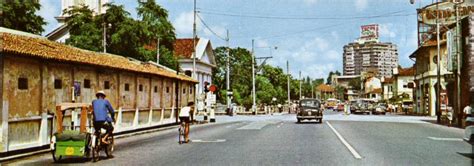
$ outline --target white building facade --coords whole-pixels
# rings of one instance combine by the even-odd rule
[[[204,91],[204,83],[207,82],[212,85],[212,78],[213,70],[216,66],[215,56],[213,50],[211,43],[209,39],[199,38],[196,45],[196,77],[199,82],[197,89],[197,94],[202,94]],[[176,39],[174,46],[174,55],[180,59],[178,61],[182,70],[186,73],[186,75],[192,76],[193,70],[193,58],[192,54],[193,48],[193,42],[191,38],[187,39]]]

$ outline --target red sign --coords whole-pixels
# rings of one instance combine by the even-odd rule
[[[210,91],[213,92],[217,91],[217,87],[215,85],[211,85],[209,88]]]
[[[377,39],[379,35],[378,32],[378,24],[373,24],[369,25],[365,25],[361,26],[361,34],[360,38],[362,39],[369,40],[373,39]]]

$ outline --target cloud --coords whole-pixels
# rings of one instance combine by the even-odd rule
[[[366,9],[368,5],[368,0],[355,0],[355,6],[357,11],[362,11]]]
[[[185,36],[192,35],[193,31],[193,24],[194,20],[193,15],[194,14],[193,11],[188,11],[190,12],[184,12],[179,14],[178,16],[172,23],[178,35],[183,36]],[[198,32],[201,28],[200,22],[199,21],[197,17],[196,20],[196,28]]]
[[[390,24],[380,24],[379,28],[379,32],[381,37],[386,37],[393,38],[397,36],[396,33],[396,31],[392,23],[388,23]]]

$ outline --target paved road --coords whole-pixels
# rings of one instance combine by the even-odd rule
[[[294,115],[254,116],[218,117],[218,123],[198,126],[193,126],[191,138],[194,142],[184,145],[177,145],[177,131],[174,129],[125,138],[117,140],[115,158],[102,160],[96,163],[79,159],[68,159],[63,162],[70,164],[119,165],[141,164],[146,165],[472,165],[472,146],[460,140],[463,130],[426,123],[423,117],[378,116],[360,115],[345,116],[339,113],[331,112],[326,112],[324,123],[304,122],[297,125]],[[47,154],[11,162],[11,164],[40,165],[52,164],[51,156]]]

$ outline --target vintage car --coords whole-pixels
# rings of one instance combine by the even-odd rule
[[[366,99],[358,99],[351,101],[351,103],[350,110],[352,114],[359,113],[365,114],[369,114],[371,113],[371,109],[373,109],[373,106],[371,101]]]
[[[385,115],[386,113],[387,108],[387,104],[383,103],[379,103],[377,104],[376,104],[374,108],[372,110],[372,114],[381,114]]]
[[[297,121],[298,123],[302,121],[303,120],[308,120],[313,119],[317,120],[320,124],[322,122],[323,114],[323,112],[321,108],[321,104],[319,100],[317,99],[302,99],[299,104],[299,108],[297,114]]]

